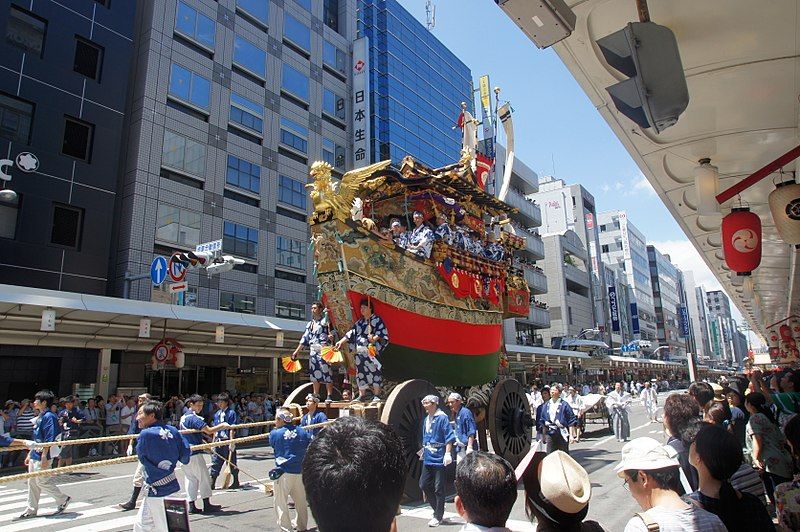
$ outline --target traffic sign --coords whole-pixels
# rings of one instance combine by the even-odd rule
[[[217,252],[222,250],[222,239],[213,241],[207,242],[197,245],[195,251],[198,252]]]
[[[172,280],[176,282],[180,282],[184,280],[187,271],[185,263],[181,262],[178,258],[179,253],[174,253],[171,257],[169,261],[169,265],[168,272],[169,276]]]
[[[166,258],[162,256],[156,256],[151,264],[150,273],[150,277],[153,284],[157,285],[161,285],[164,281],[167,275],[168,265]]]
[[[185,292],[188,288],[188,283],[185,281],[182,282],[174,283],[169,284],[169,292],[172,293],[176,293]]]

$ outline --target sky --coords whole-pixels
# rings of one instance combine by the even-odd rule
[[[478,76],[489,75],[491,86],[501,88],[501,101],[510,101],[514,112],[516,157],[541,175],[554,175],[570,184],[580,183],[595,197],[597,211],[626,210],[629,219],[647,237],[647,241],[669,257],[680,269],[694,271],[696,283],[708,290],[718,290],[721,286],[657,195],[647,180],[554,51],[538,49],[492,0],[432,0],[436,7],[434,35],[471,69],[476,88]],[[399,0],[400,4],[424,24],[426,0]],[[740,322],[742,317],[736,309],[733,316]],[[454,122],[460,109],[453,109]]]

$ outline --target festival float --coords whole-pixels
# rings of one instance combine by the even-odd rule
[[[515,233],[508,216],[517,210],[484,190],[485,180],[478,173],[474,151],[465,145],[458,163],[433,169],[408,156],[395,166],[387,160],[349,171],[337,180],[327,162],[314,162],[310,171],[313,181],[307,185],[314,209],[309,218],[316,274],[328,320],[340,339],[360,317],[360,301],[368,299],[389,330],[390,341],[380,356],[387,400],[365,406],[336,402],[324,408],[329,418],[337,417],[342,409],[390,424],[405,441],[410,474],[405,493],[413,499],[419,496],[417,484],[421,466],[417,458],[424,412],[419,400],[427,394],[443,395],[447,389],[460,392],[477,419],[481,449],[487,449],[486,428],[490,434],[493,450],[515,464],[529,451],[532,438],[529,404],[521,383],[507,376],[503,319],[528,316],[532,295],[521,270],[512,267],[512,254],[525,246],[524,237]],[[429,253],[417,254],[396,243],[388,229],[394,219],[411,229],[414,211],[419,211],[431,229],[447,224],[446,232],[462,238],[436,238]],[[296,388],[286,399],[285,405],[302,405],[311,383]],[[354,374],[353,355],[342,353],[350,375]],[[493,246],[493,259],[481,252],[482,246]]]

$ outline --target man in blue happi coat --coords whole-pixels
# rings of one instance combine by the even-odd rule
[[[420,257],[425,258],[429,258],[431,253],[434,240],[434,232],[425,224],[424,216],[421,211],[414,211],[413,218],[415,228],[408,233],[408,243],[406,249]]]
[[[437,226],[434,232],[435,240],[441,240],[449,245],[453,245],[455,232],[450,225],[446,213],[442,212],[437,215]]]
[[[382,381],[381,364],[378,359],[383,350],[389,342],[388,331],[382,319],[374,313],[372,302],[368,299],[361,299],[360,308],[362,316],[337,344],[336,348],[341,349],[345,343],[349,342],[351,352],[355,350],[356,378],[359,394],[358,401],[366,401],[366,393],[369,387],[372,386],[374,395],[373,402],[380,401]]]
[[[322,423],[328,421],[327,415],[318,409],[319,397],[312,394],[307,394],[306,399],[307,413],[301,417],[300,426],[305,427],[316,424]],[[312,437],[316,437],[318,433],[322,430],[322,426],[318,428],[308,429]]]
[[[234,445],[232,445],[216,447],[215,452],[212,456],[212,464],[210,470],[211,483],[212,489],[216,489],[216,481],[222,469],[226,459],[231,462],[230,470],[233,481],[228,489],[236,489],[240,487],[238,478],[237,455]],[[213,423],[215,426],[225,423],[232,426],[239,424],[239,419],[233,407],[231,407],[229,394],[222,392],[217,397],[217,403],[219,410],[213,415]],[[216,434],[214,441],[220,441],[234,439],[234,431],[230,429],[220,429]]]
[[[204,456],[205,451],[193,451],[189,464],[183,468],[186,481],[186,492],[189,505],[189,512],[194,514],[199,513],[209,514],[221,510],[221,506],[212,504],[210,500],[212,493],[211,480]],[[225,423],[209,428],[204,418],[199,415],[203,408],[203,398],[199,395],[195,394],[186,399],[186,404],[189,411],[181,417],[180,424],[181,430],[195,430],[199,432],[185,434],[184,436],[190,445],[199,445],[204,443],[203,435],[212,436],[220,430],[230,428],[229,424]],[[203,500],[203,510],[199,510],[196,505],[198,494]]]
[[[332,402],[333,384],[331,367],[321,356],[322,347],[332,345],[333,337],[327,320],[323,314],[324,306],[320,301],[316,301],[311,305],[312,318],[308,323],[298,345],[291,356],[295,360],[301,348],[305,346],[310,349],[309,362],[309,376],[312,383],[313,393],[318,396],[320,391],[320,381],[325,383],[327,395],[326,403]]]
[[[455,392],[448,395],[448,403],[454,415],[456,460],[458,464],[466,455],[478,449],[477,438],[477,426],[472,412],[467,408],[463,406],[463,399],[461,395]]]
[[[439,409],[439,396],[431,394],[426,396],[422,399],[422,404],[427,414],[423,422],[421,458],[423,462],[422,472],[419,481],[419,486],[433,509],[433,518],[429,521],[428,526],[437,528],[443,519],[445,502],[445,468],[453,463],[452,450],[456,437],[446,414]]]
[[[39,415],[34,420],[33,438],[35,443],[43,443],[54,442],[61,431],[56,416],[50,409],[54,399],[53,393],[47,390],[42,390],[35,395],[33,406]],[[43,491],[57,501],[57,509],[52,515],[60,514],[65,510],[71,499],[57,487],[53,476],[29,477],[28,484],[27,509],[16,519],[26,519],[35,517],[38,511],[40,495]],[[33,445],[24,461],[29,473],[51,468],[53,455],[58,447],[46,446],[38,447]]]
[[[135,509],[137,500],[142,489],[144,480],[143,467],[141,462],[137,462],[137,467],[133,476],[133,490],[130,499],[124,503],[118,505],[121,509],[127,511]],[[133,418],[128,431],[128,435],[135,435],[140,433],[141,429],[137,420]],[[138,396],[137,401],[137,409],[141,407],[146,402],[151,400],[151,395],[147,393],[143,393]],[[126,454],[131,457],[136,451],[137,439],[130,439]]]
[[[133,528],[134,532],[143,532],[147,531],[160,532],[168,530],[167,519],[164,503],[164,497],[180,492],[180,486],[174,471],[178,463],[188,464],[191,456],[190,445],[174,426],[163,424],[163,405],[155,401],[147,401],[139,408],[136,419],[141,430],[137,443],[137,454],[144,471],[146,494]]]
[[[294,425],[292,413],[284,408],[278,408],[276,415],[276,428],[271,431],[269,437],[269,442],[274,452],[276,467],[268,473],[274,484],[275,508],[280,529],[284,532],[293,532],[293,527],[300,531],[307,529],[308,519],[308,509],[305,491],[302,481],[302,462],[309,444],[312,439],[311,434],[305,430]],[[293,523],[290,516],[288,504],[288,496],[292,496],[297,513],[297,520]]]

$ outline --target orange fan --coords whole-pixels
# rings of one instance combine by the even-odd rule
[[[321,355],[324,360],[329,363],[340,363],[343,361],[343,357],[340,351],[331,346],[326,346],[321,348]]]
[[[282,365],[285,371],[291,373],[295,373],[299,371],[302,367],[301,362],[297,360],[293,360],[288,356],[282,358]]]
[[[368,353],[370,357],[376,357],[378,353],[377,349],[373,344],[369,344],[371,345],[368,345]]]

